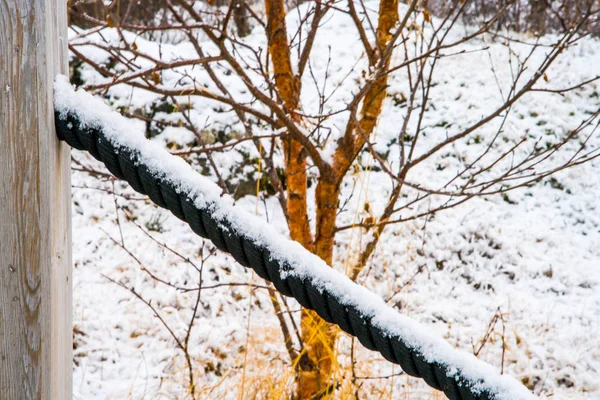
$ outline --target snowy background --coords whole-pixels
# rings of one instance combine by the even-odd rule
[[[527,187],[502,195],[474,199],[431,217],[390,225],[358,282],[380,295],[392,307],[427,326],[435,334],[517,378],[542,398],[600,399],[600,218],[596,209],[600,204],[600,161],[595,160]],[[293,386],[293,374],[264,281],[204,243],[185,224],[132,191],[126,184],[83,171],[89,167],[106,172],[90,155],[73,151],[73,191],[75,391],[76,399],[179,399],[188,396],[186,360],[171,335],[147,304],[115,282],[131,287],[151,304],[178,337],[184,337],[198,293],[174,288],[197,288],[202,270],[199,310],[189,341],[199,398],[278,398]],[[466,51],[487,48],[444,59],[437,69],[426,122],[428,136],[420,142],[423,149],[439,136],[470,125],[502,102],[501,88],[510,80],[509,53],[501,41],[486,36],[483,40],[465,45]],[[503,129],[508,145],[526,132],[551,139],[569,131],[600,108],[600,84],[594,83],[564,95],[537,92],[516,103]],[[341,107],[350,96],[352,79],[360,79],[360,68],[351,71],[356,55],[347,17],[334,12],[317,42],[312,63],[317,80],[327,76],[334,94],[330,107]],[[431,399],[444,397],[357,344],[353,347],[361,398]],[[385,205],[392,184],[366,152],[360,162],[366,167],[349,176],[343,195],[350,199],[337,221],[342,225],[370,216],[362,206],[366,201],[377,216]],[[547,84],[564,88],[599,74],[600,66],[600,40],[585,38],[564,53],[549,71]],[[415,181],[436,187],[454,174],[464,160],[478,156],[486,140],[463,141],[411,173]],[[388,99],[376,133],[375,147],[396,157],[393,143],[404,113],[393,97],[407,90],[403,73],[392,75]],[[235,130],[231,115],[209,100],[192,98],[193,121],[211,131]],[[160,97],[128,86],[116,86],[102,96],[114,107],[121,110],[149,109]],[[288,232],[277,200],[249,195],[236,200],[237,205],[262,217],[283,234]],[[335,267],[342,272],[351,265],[367,236],[359,229],[342,231],[336,242]],[[256,157],[256,148],[243,144],[214,158],[228,180],[240,179],[232,166],[246,157]],[[167,147],[184,147],[194,139],[177,125],[162,130],[150,140]],[[350,379],[350,338],[342,334],[339,379]],[[160,54],[174,59],[191,55],[189,42],[160,45]],[[307,113],[317,106],[310,82],[304,82],[302,105]],[[91,84],[107,81],[85,65],[78,68],[82,81]],[[341,114],[328,122],[335,138],[348,116]],[[79,49],[98,61],[106,60],[106,54],[91,46]],[[258,27],[247,40],[256,45],[264,45],[264,32]],[[108,29],[92,40],[119,41],[117,33]],[[158,44],[136,38],[138,48],[159,52]],[[229,88],[240,98],[249,96],[232,77]],[[476,133],[485,139],[499,127],[494,124]],[[288,299],[292,315],[299,318],[299,305]],[[181,75],[163,76],[165,84],[181,79]],[[470,27],[458,26],[456,34],[458,38]],[[71,32],[71,42],[77,42],[80,33]],[[600,144],[597,132],[589,146]],[[541,61],[544,55],[543,47],[534,57]],[[197,79],[206,79],[202,71],[196,68]],[[526,53],[526,44],[512,49]]]

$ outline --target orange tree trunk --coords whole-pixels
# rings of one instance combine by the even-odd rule
[[[297,398],[302,399],[320,398],[333,391],[334,383],[332,378],[334,363],[336,359],[335,347],[338,331],[337,327],[326,322],[311,310],[302,310],[301,319],[302,338],[305,350],[305,356],[310,362],[306,363],[309,367],[300,370],[297,382]],[[313,252],[325,261],[328,265],[332,265],[333,257],[335,226],[339,197],[339,185],[333,176],[321,176],[316,189],[316,233],[314,241]]]
[[[366,93],[361,107],[359,126],[355,127],[353,122],[349,120],[347,132],[339,142],[334,155],[334,161],[331,175],[321,176],[316,189],[316,232],[314,240],[314,252],[331,266],[332,264],[336,221],[341,183],[357,155],[373,132],[382,109],[386,93],[388,74],[382,74],[373,84]],[[311,371],[301,371],[297,394],[299,398],[319,398],[331,391],[335,384],[332,379],[337,333],[337,328],[328,324],[314,313],[306,310],[302,314],[301,326],[303,339],[307,348],[307,354],[316,369]],[[390,39],[390,31],[398,22],[398,0],[381,0],[377,33],[379,51],[374,52],[373,63],[378,62]],[[386,58],[381,67],[385,70],[389,68],[390,58]]]
[[[295,123],[301,123],[299,115],[295,112],[298,108],[300,91],[300,80],[292,71],[285,19],[284,1],[280,0],[266,0],[265,3],[268,20],[267,29],[269,48],[274,70],[275,82],[280,99],[290,113]],[[287,192],[288,196],[286,205],[289,219],[288,223],[291,238],[297,241],[310,250],[312,241],[308,220],[306,195],[307,187],[306,161],[303,150],[303,146],[297,141],[288,137],[283,139],[285,156]]]
[[[265,0],[265,5],[267,16],[267,25],[268,47],[274,70],[275,83],[280,100],[290,113],[294,123],[301,123],[301,119],[296,112],[299,104],[300,88],[300,80],[292,71],[290,54],[285,21],[285,8],[283,0]],[[287,200],[286,205],[288,216],[288,224],[291,238],[297,241],[310,251],[314,251],[312,237],[308,220],[307,205],[307,183],[306,162],[302,144],[289,137],[283,139],[285,158],[285,168],[287,191]],[[307,351],[300,355],[300,360],[291,360],[297,367],[297,397],[302,398],[311,398],[313,394],[319,391],[315,373],[317,365],[313,362],[314,358],[310,357],[312,340],[304,334],[308,329],[302,327],[304,347]],[[302,309],[302,321],[311,313]]]
[[[355,128],[350,121],[345,136],[340,141],[334,156],[333,168],[329,174],[320,176],[316,191],[316,234],[313,241],[308,221],[307,206],[307,181],[305,152],[301,143],[288,137],[284,141],[286,169],[288,222],[291,238],[297,241],[331,265],[333,260],[334,237],[336,229],[336,220],[341,182],[362,147],[373,131],[381,111],[386,92],[387,74],[384,74],[374,82],[365,95],[361,108],[359,127]],[[301,327],[304,350],[299,359],[294,361],[298,367],[296,397],[300,399],[321,398],[331,392],[334,385],[332,378],[337,334],[337,328],[328,324],[310,310],[302,310],[301,319]],[[300,79],[292,72],[289,46],[285,21],[284,0],[265,0],[267,19],[267,32],[269,49],[274,71],[275,82],[280,99],[296,123],[301,123],[301,119],[296,112],[299,104],[300,88]],[[398,0],[381,0],[377,33],[379,51],[375,50],[374,62],[378,61],[390,38],[390,31],[398,21]],[[389,58],[383,62],[383,68],[389,67]]]

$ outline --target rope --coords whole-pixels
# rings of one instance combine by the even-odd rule
[[[290,271],[290,262],[273,258],[265,245],[237,233],[226,220],[218,219],[212,214],[209,206],[198,208],[192,200],[169,180],[151,173],[149,166],[142,164],[133,150],[115,145],[99,127],[84,126],[75,112],[55,111],[56,129],[59,138],[78,150],[84,150],[106,165],[109,171],[118,178],[127,181],[136,191],[146,195],[156,204],[171,211],[176,217],[186,222],[196,234],[211,241],[217,248],[232,255],[237,262],[252,269],[262,278],[273,283],[280,293],[295,298],[303,307],[313,310],[327,322],[337,324],[342,330],[355,337],[367,348],[378,352],[388,361],[400,365],[403,371],[412,376],[422,378],[430,387],[443,391],[450,400],[477,400],[505,398],[493,387],[480,380],[475,382],[466,378],[462,371],[437,361],[429,361],[421,351],[397,336],[385,331],[372,322],[373,316],[365,316],[355,308],[347,305],[329,288],[318,287],[311,280],[282,272]]]

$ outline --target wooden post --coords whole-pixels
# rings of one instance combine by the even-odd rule
[[[55,74],[68,74],[66,0],[0,0],[0,400],[46,399],[59,400],[72,398],[72,336],[71,269],[70,180],[70,154],[67,146],[58,142],[55,134],[53,112],[53,82]]]

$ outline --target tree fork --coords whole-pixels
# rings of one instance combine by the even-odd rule
[[[383,108],[387,85],[387,74],[382,74],[373,84],[366,93],[361,111],[361,119],[358,125],[353,127],[353,120],[348,121],[349,134],[341,139],[335,153],[332,176],[321,176],[316,189],[317,229],[314,242],[314,253],[331,265],[333,260],[334,238],[336,230],[336,220],[341,181],[351,166],[358,153],[372,134]],[[326,394],[332,384],[331,379],[338,330],[324,321],[313,312],[304,309],[301,316],[302,333],[304,344],[310,358],[318,368],[314,371],[304,371],[305,377],[300,376],[298,396],[303,399],[312,396]],[[378,50],[375,59],[377,62],[390,44],[390,31],[399,21],[398,0],[382,0],[380,4],[378,28],[377,27]],[[390,57],[383,60],[382,68],[387,69],[390,63]],[[302,386],[306,389],[301,392]]]
[[[327,390],[333,358],[329,344],[334,342],[336,334],[329,325],[315,313],[309,310],[301,310],[301,327],[304,350],[297,362],[298,369],[296,394],[297,398],[313,398]],[[285,6],[283,0],[266,0],[267,28],[268,44],[274,71],[275,82],[280,99],[291,114],[293,121],[297,124],[301,123],[301,117],[295,112],[299,106],[300,90],[300,78],[292,72],[290,52],[285,21]],[[291,238],[297,241],[310,251],[315,252],[307,211],[307,190],[308,186],[307,175],[306,151],[301,143],[287,136],[283,141],[285,155],[286,171],[288,224]],[[331,255],[324,260],[331,263]]]
[[[307,184],[306,163],[303,146],[298,142],[290,138],[284,139],[284,148],[286,156],[286,173],[288,197],[287,207],[290,236],[331,265],[333,257],[334,239],[341,181],[349,169],[358,153],[373,132],[382,109],[387,87],[387,74],[382,74],[366,92],[360,114],[360,121],[355,127],[353,121],[349,121],[347,133],[341,141],[334,155],[334,164],[330,175],[320,176],[316,191],[317,220],[314,242],[311,236],[307,211]],[[300,398],[310,398],[326,394],[330,389],[337,334],[337,329],[329,325],[313,312],[304,309],[301,314],[302,339],[305,351],[302,355],[308,362],[299,363],[296,395]],[[285,8],[283,0],[265,0],[269,49],[273,65],[275,82],[280,99],[291,114],[294,122],[301,123],[299,116],[295,112],[299,106],[300,88],[300,78],[294,75],[291,66],[291,60],[285,20]],[[383,0],[380,4],[377,38],[373,62],[383,61],[381,66],[384,70],[389,67],[391,57],[381,58],[391,41],[391,30],[399,22],[398,7],[398,0]]]

